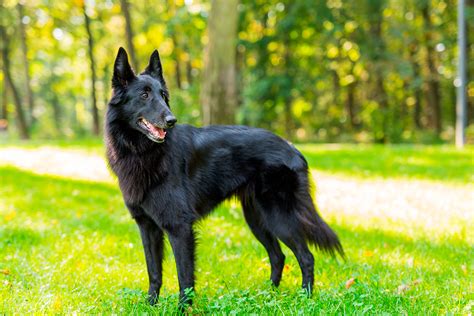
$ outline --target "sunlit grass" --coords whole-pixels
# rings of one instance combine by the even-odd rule
[[[89,137],[85,138],[65,139],[50,139],[46,140],[36,139],[29,140],[13,139],[5,139],[0,138],[0,147],[12,147],[31,148],[35,148],[47,146],[53,147],[79,149],[87,151],[94,150],[103,152],[104,150],[103,142],[104,142],[102,138],[94,138]]]
[[[319,170],[366,178],[376,177],[438,180],[455,183],[474,183],[474,147],[469,146],[461,150],[457,149],[452,146],[398,145],[387,146],[379,145],[317,145],[309,144],[297,146],[303,151],[311,166]]]
[[[461,222],[455,227],[440,225],[418,229],[422,224],[374,217],[366,219],[327,211],[325,217],[339,234],[349,259],[345,263],[316,253],[316,275],[315,292],[312,298],[307,298],[299,292],[300,272],[294,256],[285,248],[287,260],[280,290],[273,289],[267,280],[270,270],[266,252],[247,228],[237,203],[227,203],[199,225],[197,285],[194,313],[281,314],[334,314],[341,313],[440,314],[449,313],[460,314],[472,312],[474,287],[473,237],[469,228],[472,223]],[[164,269],[164,284],[160,301],[156,308],[146,305],[147,276],[138,230],[125,208],[117,187],[112,183],[88,182],[37,174],[10,167],[0,167],[0,314],[27,313],[79,313],[167,314],[176,312],[178,286],[173,257],[168,244]],[[460,167],[465,173],[473,169],[469,151],[458,156],[452,149],[426,147],[421,150],[406,148],[385,149],[377,147],[332,149],[326,146],[302,146],[312,167],[346,175],[398,177],[403,166],[403,156],[430,162],[407,171],[407,177],[436,180],[446,179],[460,184],[472,181],[453,166]],[[436,156],[445,158],[439,163],[446,171],[436,171]],[[348,290],[345,285],[350,278],[356,278],[355,282]],[[351,161],[360,167],[354,170]]]

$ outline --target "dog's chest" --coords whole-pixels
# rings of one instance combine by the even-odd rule
[[[130,205],[138,205],[143,201],[150,189],[159,184],[166,176],[166,170],[162,165],[162,161],[156,157],[150,156],[129,155],[124,157],[118,158],[112,168],[118,177],[120,189],[121,189],[125,202]]]

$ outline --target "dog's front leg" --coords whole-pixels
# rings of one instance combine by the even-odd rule
[[[158,300],[160,290],[162,283],[162,276],[163,244],[163,232],[152,219],[145,215],[136,217],[134,217],[139,227],[144,249],[149,279],[149,290],[148,292],[150,304],[156,304]]]
[[[195,238],[193,229],[191,224],[182,224],[167,231],[169,236],[169,240],[172,247],[176,262],[179,283],[180,291],[180,306],[181,308],[186,304],[192,305],[192,298],[187,294],[194,289],[195,247]]]

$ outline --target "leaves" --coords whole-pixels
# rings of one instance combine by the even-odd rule
[[[356,279],[354,278],[350,278],[350,279],[346,281],[345,286],[346,290],[347,289],[351,288],[353,284],[355,284]]]
[[[365,250],[362,255],[367,258],[372,257],[374,254],[374,252],[370,250]]]
[[[398,294],[403,294],[406,292],[407,292],[415,287],[421,283],[422,281],[421,279],[417,279],[408,284],[402,284],[398,286],[396,291],[397,291]]]
[[[403,284],[397,287],[397,293],[400,294],[401,294],[409,290],[410,288],[410,286],[405,284]]]
[[[282,134],[290,123],[297,139],[339,140],[392,141],[419,140],[419,130],[429,132],[432,125],[430,100],[422,89],[428,81],[430,72],[437,76],[442,114],[453,113],[452,82],[455,76],[456,38],[456,15],[446,9],[450,4],[444,0],[435,0],[427,14],[434,23],[429,30],[425,29],[419,2],[387,1],[371,1],[360,4],[354,2],[301,0],[291,2],[242,0],[239,6],[240,15],[237,45],[239,106],[238,123],[261,126]],[[87,99],[91,85],[86,80],[88,73],[84,23],[82,12],[83,0],[51,2],[40,0],[33,3],[25,2],[22,22],[25,27],[32,88],[35,98],[37,120],[32,130],[40,137],[81,136],[89,133],[91,101]],[[142,65],[154,49],[159,49],[173,99],[172,105],[182,122],[199,124],[201,116],[199,97],[203,79],[203,50],[209,39],[206,30],[210,7],[210,1],[149,2],[129,1],[137,58]],[[110,83],[113,60],[112,54],[124,40],[125,26],[119,1],[87,2],[91,23],[91,32],[96,42],[93,53],[97,66],[97,107],[104,113],[110,94]],[[2,16],[8,36],[18,34],[19,18],[13,10],[16,1],[6,1]],[[24,87],[23,65],[17,57],[22,45],[11,45],[12,72],[17,74],[17,86]],[[424,53],[428,44],[437,48],[431,69]],[[452,119],[444,118],[443,122],[448,128],[453,124]],[[21,99],[26,99],[24,89],[19,89]],[[469,63],[469,74],[473,71],[474,63]]]
[[[6,268],[5,269],[1,269],[0,272],[1,274],[8,275],[10,274],[10,270]]]

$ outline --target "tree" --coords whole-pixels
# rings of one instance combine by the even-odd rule
[[[85,26],[88,38],[88,54],[90,63],[91,79],[91,100],[93,120],[93,131],[94,135],[100,135],[100,126],[96,94],[96,83],[97,79],[96,72],[96,66],[94,56],[94,41],[90,25],[90,19],[88,15],[85,2],[83,2],[83,13],[85,21]]]
[[[133,42],[133,38],[134,34],[132,28],[130,11],[128,1],[126,0],[120,0],[121,8],[124,18],[125,18],[126,36],[128,52],[131,60],[132,66],[135,70],[135,71],[139,71],[139,65],[137,60],[134,46]]]
[[[31,86],[31,80],[29,71],[28,48],[26,34],[25,25],[23,20],[24,14],[24,10],[23,5],[21,1],[18,1],[17,7],[19,18],[19,25],[20,39],[22,50],[22,56],[24,69],[25,79],[25,86],[26,94],[28,105],[28,114],[31,125],[35,121],[34,114],[34,98]]]
[[[238,0],[212,0],[211,9],[208,25],[208,36],[209,40],[205,60],[205,66],[201,96],[203,120],[203,124],[231,124],[235,122],[235,114],[237,106],[236,73],[236,57],[238,4]]]
[[[5,125],[5,129],[8,128],[8,90],[8,85],[6,80],[3,80],[2,95],[2,101],[0,113],[0,121],[3,120],[3,124]],[[6,78],[6,73],[5,68],[3,65],[2,68],[3,78]]]
[[[291,42],[289,33],[285,32],[283,40],[284,49],[283,53],[284,67],[284,73],[287,74],[283,84],[285,92],[283,96],[285,118],[284,122],[286,138],[288,139],[292,139],[294,128],[294,122],[292,114],[292,106],[293,98],[292,93],[294,73],[293,68],[294,70],[293,62]],[[287,9],[290,11],[290,8]]]
[[[389,109],[388,96],[384,85],[385,79],[384,69],[385,55],[386,48],[384,38],[382,35],[383,11],[385,5],[385,1],[379,0],[367,0],[367,16],[369,24],[368,34],[371,36],[368,42],[369,51],[373,76],[373,99],[378,103],[380,112],[373,117],[376,125],[374,131],[376,141],[384,143],[388,141]]]
[[[182,89],[181,68],[181,49],[178,40],[177,31],[175,25],[176,23],[172,17],[171,21],[171,27],[170,34],[171,40],[173,44],[173,54],[175,65],[175,78],[178,89]],[[169,12],[173,17],[176,16],[176,4],[174,0],[167,2]]]
[[[87,2],[88,20],[84,15],[83,1],[63,1],[35,0],[34,13],[26,0],[3,1],[0,20],[11,40],[8,50],[10,71],[29,131],[40,137],[75,136],[97,133],[101,111],[110,96],[111,56],[121,41],[127,46],[134,69],[140,70],[136,59],[158,47],[164,59],[164,72],[170,76],[169,87],[172,92],[172,108],[181,121],[193,124],[210,123],[235,123],[263,127],[299,141],[327,141],[354,140],[388,142],[429,140],[435,130],[439,133],[444,123],[449,129],[454,126],[456,57],[458,53],[456,42],[456,0],[364,0],[360,2],[341,1],[289,0],[178,1],[166,0],[161,2],[124,0]],[[468,25],[468,75],[474,73],[473,0],[465,8]],[[9,118],[14,125],[18,120],[15,98],[5,75],[0,74],[0,84],[8,94]],[[472,84],[468,84],[470,124],[474,121],[473,111]],[[33,129],[29,124],[33,107],[36,119]],[[451,133],[440,133],[444,141]],[[84,40],[89,36],[92,48]],[[3,99],[1,113],[6,110]],[[202,46],[207,46],[205,58]]]
[[[4,26],[0,23],[0,36],[2,45],[1,50],[2,57],[3,61],[4,73],[6,82],[11,91],[15,108],[19,131],[20,137],[23,139],[30,139],[28,127],[24,114],[19,93],[13,81],[10,68],[11,70],[9,55],[10,38],[9,37]]]
[[[437,135],[439,136],[442,130],[440,90],[438,74],[435,63],[435,55],[433,33],[433,27],[430,12],[430,4],[428,0],[424,0],[422,4],[421,11],[424,23],[425,40],[427,73],[426,84],[426,98],[430,112],[430,119],[432,127],[434,127]]]

